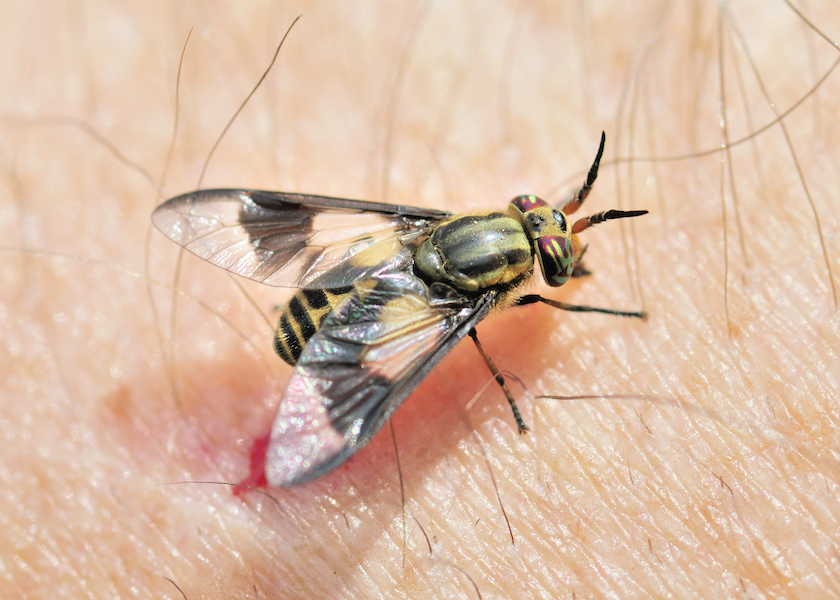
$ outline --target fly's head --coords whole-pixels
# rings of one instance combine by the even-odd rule
[[[510,204],[512,212],[519,218],[532,244],[533,251],[536,256],[545,280],[550,286],[561,286],[571,277],[576,262],[579,257],[580,244],[569,223],[566,216],[562,211],[551,206],[538,197],[531,195],[522,195],[513,199]]]
[[[561,209],[550,206],[544,200],[532,195],[522,195],[515,198],[510,203],[511,211],[521,222],[526,233],[532,241],[532,249],[537,258],[545,280],[552,287],[562,286],[574,274],[576,263],[580,260],[584,249],[576,235],[594,225],[609,220],[640,216],[646,214],[646,210],[635,210],[631,211],[611,210],[588,216],[577,220],[573,225],[569,223],[567,215],[577,210],[588,192],[595,177],[590,174],[590,179],[581,191]]]

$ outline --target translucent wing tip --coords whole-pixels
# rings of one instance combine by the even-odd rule
[[[272,430],[266,457],[265,470],[267,480],[272,486],[284,487],[304,483],[325,473],[327,463],[347,446],[346,438],[333,428],[326,407],[329,401],[317,389],[322,381],[309,377],[293,376],[281,402]]]

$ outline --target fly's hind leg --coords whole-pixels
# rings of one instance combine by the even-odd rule
[[[478,339],[476,330],[472,329],[469,333],[483,359],[497,382],[502,389],[511,407],[520,434],[530,431],[529,427],[525,424],[520,413],[515,400],[507,385],[504,377],[498,369],[485,349]]]
[[[554,300],[545,298],[536,294],[529,294],[521,297],[515,302],[514,306],[521,306],[541,302],[553,307],[563,310],[574,312],[592,312],[619,316],[639,318],[644,320],[647,319],[647,313],[640,311],[622,311],[611,309],[569,304]]]

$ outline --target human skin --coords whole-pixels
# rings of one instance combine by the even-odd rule
[[[693,154],[721,146],[716,4],[683,15],[684,6],[618,2],[457,7],[405,3],[264,5],[91,3],[79,6],[46,1],[4,4],[2,81],[0,322],[1,514],[0,579],[11,598],[180,598],[217,598],[416,598],[645,597],[830,597],[838,595],[838,315],[812,214],[778,126],[731,150],[748,266],[738,241],[730,187],[721,216],[720,154],[654,164],[643,157]],[[579,186],[605,129],[608,144],[598,182],[580,215],[615,208],[645,208],[652,213],[627,224],[606,223],[584,233],[592,276],[542,294],[569,302],[648,311],[647,322],[528,306],[490,317],[477,331],[497,365],[524,383],[511,385],[532,433],[518,436],[509,408],[471,343],[464,342],[424,381],[394,417],[406,512],[389,428],[338,470],[304,487],[239,493],[228,485],[186,483],[247,481],[253,444],[267,432],[289,369],[270,352],[271,329],[224,272],[187,256],[175,281],[176,246],[153,231],[146,262],[150,212],[162,199],[134,166],[160,177],[171,137],[178,56],[192,26],[181,82],[181,121],[164,194],[194,190],[208,150],[266,66],[287,25],[302,12],[277,63],[213,156],[202,185],[275,189],[466,210],[501,208],[517,193],[535,193],[555,202]],[[837,57],[788,7],[754,3],[736,11],[780,111],[802,98]],[[837,274],[837,75],[785,120],[822,222],[829,260]],[[731,141],[774,119],[741,58],[749,113],[740,99],[728,35],[725,84]],[[289,292],[243,283],[270,320]],[[78,126],[53,120],[60,114],[89,124],[132,162],[130,167]],[[623,396],[563,402],[536,398],[540,394]],[[825,32],[839,32],[836,13],[812,14]],[[728,320],[724,294],[725,252],[729,255]]]

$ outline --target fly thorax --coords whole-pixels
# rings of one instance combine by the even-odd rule
[[[510,216],[496,212],[485,215],[464,215],[441,223],[427,240],[422,243],[415,256],[415,272],[428,282],[444,282],[464,292],[475,292],[494,287],[509,284],[519,279],[533,268],[533,256],[530,242],[520,222]]]

